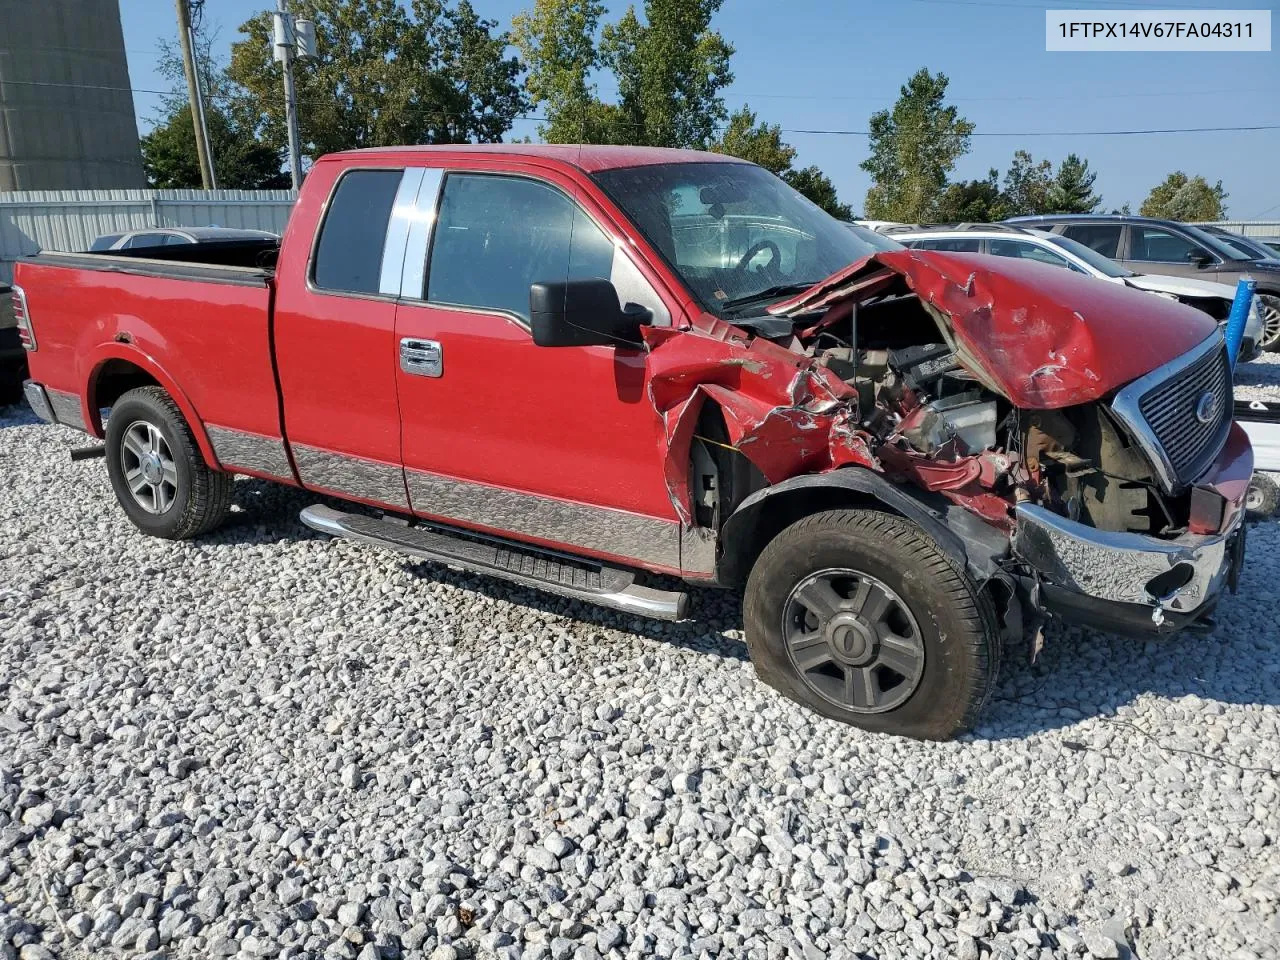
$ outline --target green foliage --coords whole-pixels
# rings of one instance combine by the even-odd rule
[[[850,205],[839,202],[835,185],[817,166],[812,165],[801,169],[785,171],[781,178],[803,195],[837,219],[848,221],[854,219],[854,213]]]
[[[289,176],[283,172],[281,151],[258,141],[251,130],[246,131],[224,112],[213,105],[207,105],[205,113],[218,187],[224,189],[253,189],[286,188],[290,186]],[[202,183],[190,106],[184,103],[171,110],[166,120],[153,128],[141,141],[143,161],[149,185],[157,189],[200,188]]]
[[[645,0],[643,22],[631,6],[616,23],[600,26],[605,7],[594,0],[535,0],[534,6],[513,18],[512,38],[528,71],[524,89],[548,119],[539,132],[548,142],[624,143],[672,147],[707,148],[727,114],[719,91],[733,79],[728,65],[733,49],[709,24],[724,0]],[[617,103],[606,103],[598,97],[592,75],[602,70],[610,73],[618,88]]]
[[[757,121],[757,115],[745,105],[730,116],[728,124],[719,139],[709,145],[710,150],[751,161],[777,175],[803,195],[835,217],[846,220],[854,218],[850,206],[839,202],[834,184],[818,167],[812,166],[798,170],[792,168],[797,151],[782,139],[780,126]]]
[[[495,22],[479,18],[469,0],[414,0],[405,6],[395,0],[293,0],[293,15],[315,21],[319,58],[298,63],[295,73],[302,150],[312,156],[343,149],[409,143],[491,142],[500,140],[527,103],[518,85],[519,59],[507,55],[508,35],[494,32]],[[271,59],[271,16],[263,12],[239,26],[244,39],[233,44],[228,79],[245,92],[260,120],[261,136],[275,147],[286,143],[281,68]]]
[[[932,219],[957,159],[967,153],[974,124],[959,116],[955,107],[943,105],[949,80],[943,73],[933,75],[923,67],[907,81],[892,109],[879,111],[870,118],[870,156],[860,166],[872,176],[873,186],[868,190],[865,205],[865,217],[910,222],[926,222]]]
[[[1061,163],[1048,190],[1046,213],[1093,213],[1102,205],[1102,199],[1093,193],[1093,186],[1097,175],[1089,169],[1088,161],[1071,152]]]
[[[730,116],[728,124],[719,139],[709,145],[711,151],[744,159],[763,167],[776,175],[782,175],[791,169],[797,151],[782,140],[780,126],[757,122],[757,116],[746,104]]]
[[[1015,152],[1013,161],[1005,176],[1005,184],[1003,194],[1004,205],[1008,211],[1007,216],[1033,215],[1048,212],[1048,197],[1052,179],[1052,163],[1046,159],[1036,163],[1028,151],[1019,150]]]
[[[1226,219],[1225,201],[1228,196],[1219,179],[1212,187],[1203,176],[1188,177],[1183,171],[1174,171],[1163,182],[1152,189],[1140,208],[1140,215],[1182,221],[1211,221]]]
[[[992,167],[985,179],[962,181],[949,184],[939,200],[936,215],[939,222],[958,222],[987,223],[999,221],[1010,215],[1000,188],[998,171]]]

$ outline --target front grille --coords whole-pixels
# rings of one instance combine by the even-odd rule
[[[1225,347],[1220,347],[1205,354],[1142,393],[1137,404],[1142,417],[1168,461],[1173,486],[1182,486],[1197,480],[1213,461],[1224,443],[1232,417],[1232,375]],[[1211,415],[1204,423],[1198,416],[1211,406]]]

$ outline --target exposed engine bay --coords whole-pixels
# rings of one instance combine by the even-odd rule
[[[668,425],[668,489],[683,518],[712,529],[753,491],[800,474],[862,465],[896,482],[939,495],[1010,534],[1018,505],[1033,505],[1098,530],[1175,538],[1189,529],[1190,494],[1171,495],[1110,406],[1116,388],[1152,370],[1205,338],[1205,319],[1180,330],[1185,346],[1154,341],[1141,350],[1118,350],[1105,343],[1113,328],[1083,316],[1076,287],[1056,301],[1042,287],[1056,280],[1036,274],[1027,283],[974,269],[964,260],[906,251],[881,253],[755,315],[711,322],[694,343],[670,330],[647,329],[652,398]],[[1133,311],[1133,292],[1098,283],[1093,312],[1098,319]]]
[[[1142,453],[1134,448],[1104,403],[1095,402],[1054,410],[1022,411],[988,387],[958,360],[954,345],[940,341],[938,326],[914,294],[901,294],[858,305],[844,322],[823,327],[805,347],[812,357],[857,392],[861,425],[877,440],[876,453],[888,472],[914,475],[926,489],[948,491],[976,485],[1012,503],[1033,502],[1101,530],[1169,535],[1185,528],[1187,505],[1162,494]]]

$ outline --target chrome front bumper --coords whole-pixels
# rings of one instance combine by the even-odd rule
[[[1152,625],[1159,629],[1167,614],[1192,615],[1212,605],[1222,591],[1237,559],[1237,536],[1243,512],[1236,512],[1227,530],[1213,535],[1185,534],[1170,541],[1137,534],[1100,531],[1031,504],[1016,506],[1016,526],[1012,545],[1014,554],[1035,568],[1047,584],[1099,602],[1149,608]]]

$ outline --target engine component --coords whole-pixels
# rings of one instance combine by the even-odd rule
[[[997,406],[994,400],[985,400],[979,391],[971,391],[932,401],[924,406],[925,411],[917,426],[904,430],[904,435],[915,448],[929,455],[935,455],[944,444],[958,439],[967,453],[974,454],[996,446]]]

